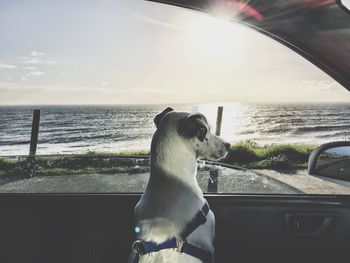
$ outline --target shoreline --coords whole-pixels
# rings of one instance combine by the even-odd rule
[[[84,154],[78,155],[56,155],[36,156],[35,162],[31,165],[27,160],[27,156],[0,157],[0,178],[15,176],[26,176],[28,173],[28,167],[33,167],[35,175],[45,176],[69,174],[118,173],[124,172],[131,173],[138,173],[144,171],[149,164],[149,151],[145,150],[139,150],[137,151],[128,151],[111,153],[90,151]],[[226,157],[218,162],[247,169],[266,169],[290,172],[297,170],[306,169],[309,155],[315,147],[314,145],[287,144],[260,146],[253,142],[249,141],[232,144]]]

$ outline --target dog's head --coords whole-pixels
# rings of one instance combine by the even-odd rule
[[[230,144],[224,141],[224,140],[212,133],[211,128],[207,120],[203,114],[199,113],[192,114],[184,112],[175,112],[172,108],[168,107],[160,113],[154,118],[154,122],[157,128],[157,132],[166,137],[170,140],[176,141],[178,147],[185,147],[195,153],[197,158],[205,158],[211,160],[218,160],[226,156],[229,148]]]

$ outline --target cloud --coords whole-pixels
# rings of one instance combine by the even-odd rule
[[[22,63],[25,64],[35,65],[44,64],[50,65],[57,64],[57,62],[53,60],[47,60],[46,57],[46,53],[44,52],[35,51],[31,51],[29,55],[27,56],[22,57]]]
[[[13,69],[18,68],[16,66],[12,65],[4,64],[0,64],[0,70],[5,69]]]
[[[303,89],[308,88],[315,90],[313,89],[317,88],[319,92],[329,92],[338,91],[343,89],[341,85],[337,82],[331,79],[326,79],[328,80],[322,79],[324,80],[307,80],[301,81],[302,87]]]
[[[34,57],[35,58],[24,58],[23,63],[26,64],[40,64],[43,62],[39,59]]]
[[[45,56],[47,54],[45,52],[31,51],[30,56],[33,57]]]
[[[36,70],[37,68],[38,67],[30,66],[26,66],[25,69],[30,70]]]
[[[35,57],[36,58],[30,58],[23,60],[23,63],[26,64],[38,65],[39,64],[45,64],[50,65],[57,64],[57,62],[52,60],[47,60],[47,61],[39,59]]]
[[[41,76],[45,74],[44,72],[40,71],[32,71],[30,72],[25,76],[31,77],[32,76]]]
[[[12,82],[10,82],[0,81],[0,88],[11,88],[15,86],[16,86],[16,84]]]
[[[22,82],[23,82],[30,78],[35,77],[39,77],[45,74],[44,72],[36,70],[32,71],[31,71],[26,74],[20,78]]]

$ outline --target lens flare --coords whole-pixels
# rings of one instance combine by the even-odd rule
[[[138,234],[139,233],[141,232],[141,228],[137,226],[134,228],[134,232]]]

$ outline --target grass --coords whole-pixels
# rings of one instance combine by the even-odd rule
[[[84,155],[37,157],[34,164],[34,175],[39,176],[65,175],[76,174],[92,174],[96,173],[107,174],[123,173],[132,174],[148,171],[148,161],[144,160],[123,158],[112,158],[114,154],[103,154],[93,154],[89,153]],[[24,158],[16,160],[11,160],[3,158],[0,158],[0,176],[28,176],[30,170],[30,163]],[[129,154],[124,156],[130,156]]]
[[[142,150],[139,151],[127,151],[110,153],[90,151],[83,155],[37,157],[34,166],[34,174],[40,176],[101,173],[105,174],[124,173],[132,174],[148,171],[148,160],[124,158],[115,158],[116,155],[128,157],[133,155],[144,156],[148,156],[150,151]],[[303,169],[307,167],[308,158],[310,153],[317,146],[311,145],[287,144],[260,146],[251,141],[245,141],[232,145],[226,158],[220,162],[252,169],[271,169],[276,170]],[[0,176],[26,176],[30,170],[30,165],[25,158],[11,159],[0,158]]]
[[[316,145],[291,144],[268,145],[264,146],[260,146],[250,140],[232,145],[226,158],[222,162],[252,169],[272,169],[276,170],[291,169],[303,169],[307,168],[308,158],[312,150],[316,148]]]
[[[89,150],[86,154],[87,155],[104,156],[113,156],[117,155],[126,156],[130,156],[134,155],[139,156],[147,156],[151,153],[150,152],[149,150],[138,150],[128,151],[110,152],[105,152]]]

